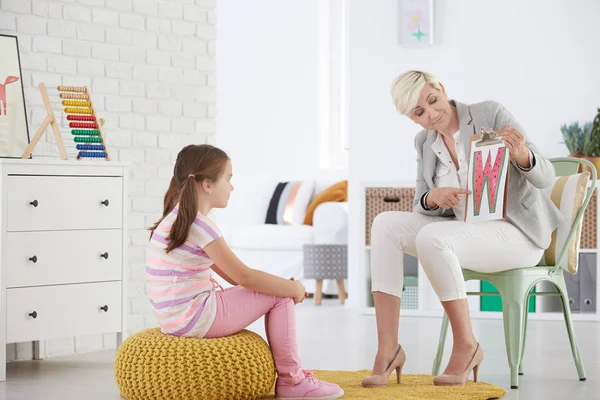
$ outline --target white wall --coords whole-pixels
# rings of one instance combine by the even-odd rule
[[[217,122],[219,134],[218,145],[228,152],[233,160],[234,172],[237,177],[269,174],[281,179],[292,179],[315,176],[318,166],[318,55],[317,0],[298,0],[282,2],[277,0],[257,0],[241,1],[223,0],[217,4],[219,15],[217,49]]]
[[[491,99],[503,103],[523,126],[530,138],[545,156],[563,156],[568,154],[559,130],[560,125],[575,120],[592,120],[600,103],[600,25],[596,22],[600,12],[600,2],[593,0],[568,1],[518,0],[486,1],[471,0],[435,1],[435,45],[423,48],[403,48],[399,45],[397,1],[354,0],[348,3],[348,121],[350,140],[350,291],[349,304],[356,307],[366,295],[363,271],[364,257],[364,222],[360,214],[364,204],[360,189],[362,181],[414,181],[416,168],[413,138],[420,128],[394,110],[389,93],[390,84],[399,73],[409,69],[423,69],[434,73],[442,81],[451,97],[466,103]]]
[[[129,294],[129,329],[131,333],[156,325],[146,293],[145,282],[144,252],[148,238],[147,227],[152,225],[162,211],[162,198],[168,185],[177,152],[188,143],[214,142],[215,128],[215,78],[216,0],[0,0],[0,32],[18,35],[31,137],[43,119],[42,104],[37,84],[44,81],[48,86],[67,85],[89,85],[94,104],[106,122],[107,145],[114,160],[131,161],[129,218],[130,240],[128,253],[130,277]],[[115,346],[112,337],[90,336],[46,341],[46,356],[63,355]],[[35,149],[34,158],[57,155],[56,147],[47,140],[53,136],[48,133]],[[31,359],[31,343],[8,346],[8,358]],[[71,159],[75,148],[70,148]]]
[[[251,0],[243,1],[223,0],[218,3],[217,76],[217,142],[232,158],[235,190],[227,209],[217,211],[219,223],[228,226],[259,221],[248,216],[248,195],[257,188],[268,191],[267,195],[253,196],[254,210],[260,209],[256,203],[268,202],[277,182],[320,178],[341,179],[347,176],[347,171],[321,171],[319,159],[321,111],[320,107],[323,73],[320,56],[319,11],[318,0],[295,0],[282,2],[277,0]],[[258,180],[262,181],[260,185],[253,184]]]

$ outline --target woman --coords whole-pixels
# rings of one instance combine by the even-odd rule
[[[407,71],[393,81],[391,92],[394,104],[399,112],[424,128],[415,137],[415,146],[418,154],[416,189],[413,212],[387,212],[379,214],[373,221],[371,243],[371,272],[378,333],[378,350],[371,375],[362,381],[363,386],[372,387],[385,386],[390,373],[395,369],[400,383],[400,373],[406,357],[398,339],[400,300],[403,284],[403,256],[405,252],[418,257],[449,318],[453,334],[453,347],[450,359],[444,373],[433,378],[436,385],[464,385],[472,369],[477,381],[477,369],[483,358],[483,352],[472,332],[464,280],[461,268],[490,273],[537,264],[551,241],[551,233],[563,218],[561,213],[541,190],[553,184],[555,175],[553,166],[524,135],[521,127],[501,104],[489,101],[468,105],[448,99],[445,89],[432,74],[420,71]],[[505,220],[470,223],[464,222],[470,137],[482,128],[498,130],[511,155],[508,183],[507,216]]]

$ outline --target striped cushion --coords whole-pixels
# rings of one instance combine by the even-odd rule
[[[550,245],[545,251],[542,259],[539,265],[547,265],[552,266],[556,264],[556,261],[565,245],[568,236],[575,219],[582,206],[585,197],[587,185],[589,178],[589,173],[587,171],[576,175],[557,177],[554,186],[544,190],[564,216],[564,219],[552,234],[552,240]],[[568,253],[561,267],[572,274],[577,273],[578,261],[578,253],[580,242],[582,224],[580,224],[575,236],[568,245]]]
[[[307,181],[287,182],[280,182],[276,187],[270,201],[265,222],[267,224],[292,225],[302,225],[304,220],[309,203],[313,195],[315,184],[311,179]]]

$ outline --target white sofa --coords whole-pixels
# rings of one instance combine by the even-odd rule
[[[234,182],[234,189],[227,208],[216,210],[214,218],[224,234],[226,240],[233,251],[245,264],[253,268],[286,278],[294,277],[302,281],[309,293],[314,293],[315,280],[303,280],[303,261],[302,248],[304,244],[320,243],[327,244],[347,244],[348,228],[348,202],[329,202],[320,204],[315,211],[312,225],[281,225],[265,224],[268,205],[274,190],[279,181],[265,178],[255,179],[240,179],[240,183]],[[337,181],[316,181],[313,197],[332,184]],[[334,281],[325,281],[323,287],[324,294],[337,294],[337,287]]]

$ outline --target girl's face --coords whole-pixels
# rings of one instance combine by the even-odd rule
[[[213,208],[224,208],[227,206],[230,195],[234,188],[231,183],[232,173],[232,166],[231,161],[228,160],[225,167],[224,171],[216,182],[211,182],[209,188],[210,186],[210,191],[208,194],[209,201]]]

